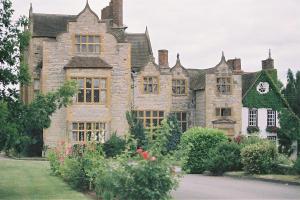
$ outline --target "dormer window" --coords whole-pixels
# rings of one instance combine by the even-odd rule
[[[177,96],[178,94],[178,96],[182,95],[186,95],[186,80],[182,79],[173,79],[172,82],[172,91],[173,95]]]
[[[150,76],[149,77],[145,77],[143,78],[144,86],[144,90],[143,88],[144,94],[158,94],[158,88],[159,86],[158,81],[158,77],[154,77]]]
[[[229,77],[218,77],[217,80],[217,90],[219,94],[227,95],[231,94],[231,78]]]
[[[100,36],[98,35],[77,35],[75,36],[76,40],[76,52],[79,53],[89,54],[98,53],[100,52]]]

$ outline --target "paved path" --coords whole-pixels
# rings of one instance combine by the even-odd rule
[[[173,197],[177,200],[185,200],[218,199],[252,199],[250,200],[259,199],[295,199],[300,200],[300,186],[295,186],[276,183],[264,182],[263,181],[238,179],[227,177],[217,177],[197,175],[188,175],[183,178],[177,191],[173,192]]]

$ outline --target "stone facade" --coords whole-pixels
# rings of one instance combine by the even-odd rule
[[[187,127],[199,126],[217,128],[227,131],[228,135],[233,136],[241,133],[242,93],[242,81],[240,59],[226,62],[224,55],[221,61],[216,67],[208,69],[189,69],[182,66],[178,54],[175,66],[169,67],[168,50],[159,50],[159,63],[156,64],[153,54],[149,36],[147,30],[145,34],[127,34],[123,25],[123,18],[122,0],[112,0],[111,5],[102,10],[102,19],[100,20],[87,4],[84,10],[77,15],[54,15],[34,14],[31,9],[30,15],[32,36],[29,47],[27,60],[34,78],[40,81],[40,92],[45,93],[58,89],[66,81],[75,77],[94,78],[107,78],[107,103],[103,105],[87,103],[74,103],[69,107],[58,110],[51,118],[52,122],[51,126],[44,131],[44,143],[51,147],[55,146],[59,140],[74,142],[72,136],[73,122],[102,122],[106,124],[106,140],[113,131],[120,135],[125,134],[128,130],[126,118],[126,111],[163,111],[165,117],[170,113],[180,113],[183,120]],[[100,36],[100,54],[77,53],[76,48],[76,35],[95,35]],[[226,95],[218,94],[217,87],[217,77],[229,77],[231,81],[231,93]],[[158,81],[158,87],[157,92],[145,93],[144,77],[156,77]],[[72,66],[71,62],[74,58],[90,60],[96,58],[106,65],[91,66],[79,64]],[[22,89],[22,96],[25,102],[30,102],[34,97],[34,90],[33,85]],[[216,108],[231,108],[230,116],[216,116]],[[180,80],[184,89],[176,94],[173,85],[175,80]]]

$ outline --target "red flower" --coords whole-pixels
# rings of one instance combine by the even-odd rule
[[[141,154],[144,159],[147,160],[149,159],[149,153],[147,151],[143,151],[145,152],[141,152],[143,153]]]

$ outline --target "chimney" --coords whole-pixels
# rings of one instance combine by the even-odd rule
[[[265,60],[262,61],[262,69],[265,70],[270,69],[274,69],[274,61],[271,56],[271,51],[269,48],[269,58]]]
[[[232,70],[235,71],[241,71],[241,59],[237,58],[233,59],[231,59],[227,61],[227,63]]]
[[[165,50],[160,50],[158,51],[159,57],[159,66],[169,67],[168,58],[168,50],[163,49]]]
[[[112,5],[112,12],[113,20],[116,25],[120,27],[123,27],[123,0],[113,0],[111,1]]]

